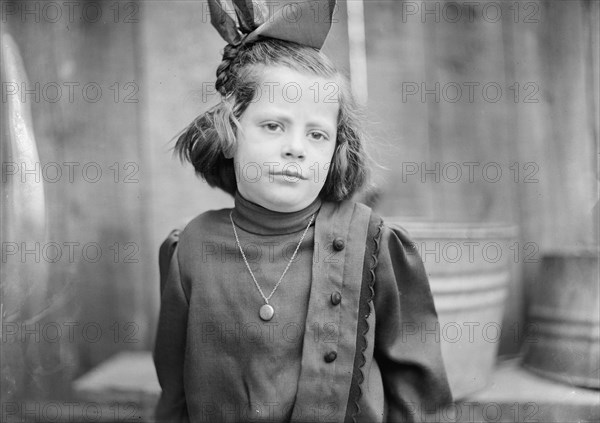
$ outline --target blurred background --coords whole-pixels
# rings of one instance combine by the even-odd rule
[[[350,76],[355,94],[365,109],[373,159],[373,188],[359,197],[390,221],[407,227],[415,238],[430,275],[443,330],[445,354],[457,399],[467,399],[493,386],[502,363],[511,362],[508,380],[536,375],[553,382],[559,397],[561,383],[586,405],[578,419],[593,421],[598,415],[597,403],[587,401],[598,394],[598,258],[599,2],[594,0],[477,1],[367,1],[339,2],[324,52]],[[210,187],[172,156],[173,138],[198,115],[219,100],[214,89],[215,71],[225,44],[211,25],[206,1],[2,1],[2,343],[1,384],[3,421],[44,421],[44,404],[58,404],[64,418],[66,399],[92,397],[113,407],[132,390],[135,395],[125,404],[147,401],[136,413],[143,415],[157,393],[150,356],[159,310],[158,248],[169,232],[205,210],[232,206],[232,197]],[[123,392],[109,385],[119,378],[106,367],[89,380],[89,372],[119,356],[126,369],[141,365]],[[117,391],[117,400],[98,396],[101,389]],[[527,380],[541,396],[543,380]],[[467,340],[467,327],[476,327],[474,341]],[[538,401],[522,397],[522,405]]]

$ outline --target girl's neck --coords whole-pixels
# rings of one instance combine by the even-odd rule
[[[272,211],[248,200],[236,191],[235,198],[235,204],[233,214],[233,218],[237,226],[248,232],[261,235],[275,235],[299,232],[304,230],[310,219],[310,217],[320,209],[322,202],[319,197],[304,209],[298,211],[287,213]]]

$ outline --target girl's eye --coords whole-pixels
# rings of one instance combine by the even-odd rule
[[[318,131],[314,131],[309,134],[312,139],[316,141],[325,141],[329,139],[327,135],[324,133]]]
[[[269,132],[278,132],[283,129],[280,124],[276,123],[265,123],[267,124],[263,124],[263,128],[264,128]]]

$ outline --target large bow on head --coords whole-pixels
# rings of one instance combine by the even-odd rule
[[[261,37],[273,38],[292,42],[320,49],[323,45],[331,26],[336,0],[312,0],[308,1],[276,0],[208,0],[211,22],[223,38],[230,44],[236,46],[254,41]]]

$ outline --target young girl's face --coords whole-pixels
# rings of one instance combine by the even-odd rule
[[[240,126],[237,136],[237,143],[233,156],[238,190],[243,197],[264,207],[278,212],[293,212],[304,208],[314,201],[324,185],[336,145],[337,125],[339,106],[337,92],[338,86],[334,81],[299,72],[286,67],[265,67],[262,73],[262,82],[253,101],[240,118]]]

